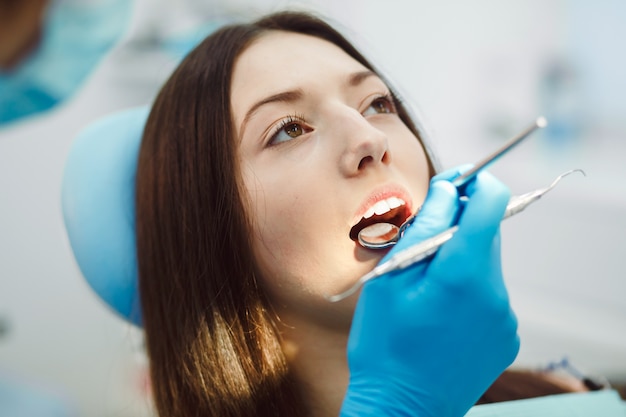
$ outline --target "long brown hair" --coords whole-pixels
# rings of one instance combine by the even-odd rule
[[[376,71],[345,38],[321,20],[306,14],[284,12],[271,15],[253,23],[225,27],[208,37],[185,58],[161,90],[152,108],[143,136],[136,179],[136,211],[140,298],[156,408],[161,417],[291,415],[305,414],[302,403],[291,379],[271,310],[257,282],[258,273],[249,238],[250,222],[246,215],[244,193],[242,188],[230,106],[231,75],[236,59],[251,42],[269,30],[280,30],[312,35],[330,41],[366,67]],[[419,133],[400,101],[396,99],[399,116],[419,139]]]

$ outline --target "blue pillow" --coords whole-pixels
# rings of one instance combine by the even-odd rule
[[[73,142],[66,163],[62,185],[62,209],[67,232],[74,255],[84,277],[97,294],[120,315],[132,323],[141,326],[141,311],[138,291],[135,226],[135,179],[138,154],[143,130],[149,111],[146,107],[125,110],[108,116],[95,122],[82,131]]]

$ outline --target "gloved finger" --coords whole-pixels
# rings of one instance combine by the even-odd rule
[[[449,181],[435,180],[431,184],[423,206],[413,223],[408,227],[403,236],[393,248],[380,262],[384,262],[396,253],[425,240],[449,228],[457,218],[458,204],[457,190]],[[410,267],[410,271],[406,270],[392,272],[383,276],[378,279],[369,281],[364,286],[361,297],[366,299],[368,291],[373,291],[379,295],[389,291],[393,293],[415,281],[415,277],[420,276],[426,265],[419,263]],[[387,283],[387,278],[391,280],[392,284]]]
[[[499,229],[500,223],[511,195],[509,188],[488,172],[484,171],[478,174],[475,179],[467,184],[466,191],[469,198],[460,216],[458,223],[459,228],[452,239],[440,249],[441,257],[449,255],[453,252],[458,252],[461,257],[465,251],[466,256],[482,256],[490,250],[495,236]]]
[[[431,178],[431,183],[435,181],[442,180],[452,181],[459,176],[470,169],[475,165],[472,164],[464,164],[446,170],[442,172],[437,174]]]
[[[494,270],[500,271],[500,274],[492,275],[500,278],[496,279],[486,279],[490,282],[487,283],[491,286],[493,292],[499,299],[508,301],[509,299],[508,291],[505,284],[504,280],[500,279],[502,275],[501,273],[502,269],[501,258],[500,254],[501,250],[501,238],[500,231],[499,228],[495,235],[492,243],[491,252],[491,265]]]

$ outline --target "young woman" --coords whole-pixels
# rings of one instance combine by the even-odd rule
[[[278,13],[252,23],[227,27],[213,34],[188,55],[163,88],[153,106],[143,136],[136,179],[137,246],[142,312],[156,405],[160,416],[345,415],[462,415],[514,359],[520,343],[500,271],[498,226],[509,195],[505,185],[483,172],[463,191],[470,198],[461,211],[456,189],[448,182],[459,170],[437,175],[416,127],[387,81],[338,33],[319,19],[299,13]],[[417,220],[392,252],[427,238],[457,222],[460,231],[431,261],[367,283],[359,295],[331,304],[325,296],[342,292],[375,266],[386,253],[362,248],[354,239],[360,228],[382,219],[399,223],[420,210]]]

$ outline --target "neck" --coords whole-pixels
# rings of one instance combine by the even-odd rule
[[[299,385],[300,392],[311,417],[338,416],[348,384],[349,374],[347,363],[346,351],[348,332],[326,328],[321,326],[312,328],[310,321],[302,326],[296,319],[296,323],[290,321],[289,326],[285,325],[282,329],[283,347],[292,373]]]

